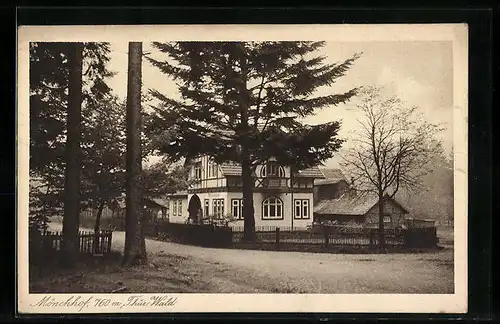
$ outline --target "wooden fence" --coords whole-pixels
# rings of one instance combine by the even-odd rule
[[[31,233],[29,238],[30,250],[30,258],[41,261],[50,259],[56,256],[61,249],[63,237],[62,232],[54,232],[47,231],[40,233]],[[112,235],[112,231],[108,230],[103,230],[98,233],[80,231],[78,235],[78,248],[80,254],[99,255],[106,254],[111,252]]]
[[[299,244],[333,246],[372,246],[378,244],[378,232],[376,229],[339,227],[333,226],[325,226],[318,228],[305,230],[296,228],[292,229],[288,227],[276,227],[260,228],[256,231],[257,241],[261,243],[275,243],[277,246],[290,243],[293,244]],[[404,231],[391,230],[389,229],[385,231],[385,240],[387,245],[400,246],[405,244],[404,235]],[[238,229],[233,232],[233,244],[239,245],[243,237],[243,232]]]
[[[187,244],[209,247],[230,247],[232,244],[232,233],[230,227],[220,227],[213,225],[205,224],[201,225],[197,224],[193,224],[171,223],[165,222],[157,224],[157,232],[159,237],[173,242]]]
[[[404,237],[405,247],[412,248],[423,248],[436,247],[439,242],[437,235],[437,227],[418,227],[416,228],[409,228],[404,231]]]
[[[256,227],[256,234],[257,238],[256,242],[243,242],[243,228],[225,227],[220,227],[212,225],[203,225],[168,223],[164,223],[156,227],[156,235],[173,242],[211,247],[225,247],[291,251],[316,251],[329,252],[342,251],[346,249],[354,252],[358,250],[369,250],[377,247],[379,243],[378,229],[372,228],[337,226],[325,226],[307,229],[284,227]],[[396,229],[385,229],[385,236],[386,247],[393,249],[433,248],[437,247],[437,238],[435,228],[426,227],[426,228]]]

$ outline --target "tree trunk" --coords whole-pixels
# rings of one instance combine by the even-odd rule
[[[384,220],[384,199],[383,192],[379,191],[378,195],[378,199],[379,203],[378,203],[379,223],[379,247],[381,250],[385,249],[385,237]]]
[[[142,171],[141,142],[141,84],[142,42],[129,42],[128,78],[127,105],[127,148],[126,171],[126,232],[123,266],[142,264],[147,262],[143,227],[144,223],[144,215],[142,205],[142,187],[140,179]]]
[[[236,43],[236,52],[237,52],[241,70],[241,81],[239,84],[239,107],[241,118],[241,123],[243,135],[241,141],[241,158],[242,174],[243,206],[244,228],[243,241],[256,241],[255,228],[255,223],[253,201],[253,195],[254,179],[252,173],[249,148],[250,144],[250,128],[248,123],[249,117],[249,98],[247,86],[248,73],[247,60],[243,43]]]
[[[95,238],[94,239],[94,252],[96,252],[96,254],[99,250],[99,238],[100,226],[100,222],[105,202],[103,199],[99,204],[95,222],[94,229]]]
[[[255,223],[253,201],[253,192],[254,180],[252,174],[252,169],[250,164],[248,150],[244,147],[242,150],[242,172],[243,206],[244,228],[243,240],[252,242],[256,240],[255,229]]]
[[[75,266],[75,262],[78,252],[79,213],[80,211],[80,180],[81,158],[80,154],[81,122],[82,85],[83,43],[74,43],[69,45],[71,49],[68,57],[70,70],[69,75],[68,98],[67,121],[67,135],[65,151],[65,159],[66,163],[65,170],[64,205],[62,252],[62,266],[71,268]]]
[[[96,233],[100,231],[100,222],[103,210],[105,203],[104,199],[100,204],[99,204],[97,213],[94,228],[94,232],[96,232]]]

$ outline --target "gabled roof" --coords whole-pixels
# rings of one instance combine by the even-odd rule
[[[378,195],[371,193],[356,193],[352,191],[347,192],[337,199],[323,200],[315,204],[314,213],[319,214],[339,215],[360,216],[364,215],[378,203]],[[389,199],[396,205],[402,209],[405,214],[409,212],[399,203],[394,199],[386,195],[385,199]]]
[[[324,168],[326,169],[321,169],[321,170],[324,175],[324,179],[318,179],[314,181],[315,186],[316,185],[320,185],[333,184],[337,183],[341,181],[346,181],[346,179],[340,169],[328,168],[329,169]]]

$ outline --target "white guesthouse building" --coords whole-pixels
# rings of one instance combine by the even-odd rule
[[[273,226],[305,228],[313,222],[313,190],[314,180],[324,178],[323,174],[317,166],[296,172],[291,176],[289,167],[277,165],[273,160],[256,168],[253,196],[255,224],[256,228],[263,226]],[[191,161],[190,174],[190,185],[187,191],[187,217],[197,221],[203,218],[221,219],[222,218],[231,219],[229,225],[235,227],[243,227],[242,206],[243,199],[242,192],[241,166],[234,163],[215,164],[208,156],[202,156]]]

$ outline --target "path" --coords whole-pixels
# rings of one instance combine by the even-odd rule
[[[418,254],[359,254],[361,255],[291,252],[261,251],[207,248],[146,239],[147,252],[153,262],[169,259],[169,255],[185,258],[184,270],[200,280],[204,280],[210,292],[281,292],[310,293],[453,293],[453,249],[447,249],[437,252]],[[113,232],[113,250],[123,251],[125,237],[124,232]]]

